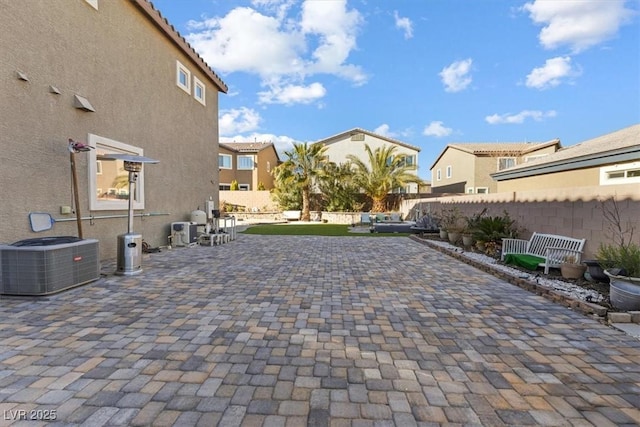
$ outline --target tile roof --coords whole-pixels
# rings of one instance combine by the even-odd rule
[[[346,136],[361,133],[393,143],[419,152],[421,151],[421,148],[390,137],[379,134],[360,128],[356,127],[351,129],[329,137],[313,142],[313,144],[319,143],[324,144],[328,144],[333,142],[333,140],[338,140],[343,138]]]
[[[434,168],[437,163],[448,149],[452,148],[474,155],[478,155],[487,154],[491,155],[502,154],[514,156],[520,156],[549,146],[556,145],[561,148],[560,139],[555,139],[545,142],[494,142],[472,143],[451,143],[447,145],[432,164],[430,170]]]
[[[177,30],[162,15],[149,0],[130,0],[139,8],[176,46],[184,52],[217,87],[222,93],[227,93],[228,88],[222,80]]]
[[[529,176],[552,171],[577,169],[584,167],[623,161],[640,159],[640,124],[636,124],[626,128],[569,146],[543,157],[507,169],[493,174],[493,178],[510,178],[514,173],[519,176]]]
[[[225,147],[231,150],[239,152],[258,152],[275,145],[271,142],[235,142],[231,143],[225,142],[227,143],[220,143],[220,145]]]

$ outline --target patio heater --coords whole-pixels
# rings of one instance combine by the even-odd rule
[[[124,168],[128,173],[129,190],[128,199],[128,224],[127,233],[123,234],[117,236],[117,269],[115,274],[120,275],[134,275],[142,272],[142,235],[138,233],[133,233],[133,223],[134,213],[133,204],[135,183],[144,163],[159,163],[159,161],[141,156],[126,154],[108,154],[99,157],[104,159],[117,160],[122,160],[124,163]]]

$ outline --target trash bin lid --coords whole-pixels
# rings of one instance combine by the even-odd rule
[[[11,244],[11,246],[21,247],[26,246],[46,246],[62,244],[73,243],[81,241],[82,239],[72,236],[54,236],[50,237],[44,237],[28,239],[22,240]]]

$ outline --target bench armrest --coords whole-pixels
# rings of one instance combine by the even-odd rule
[[[529,242],[528,240],[509,238],[503,238],[502,243],[501,260],[504,260],[504,256],[511,253],[518,254],[526,253],[527,247]]]

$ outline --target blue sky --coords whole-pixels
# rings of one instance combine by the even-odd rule
[[[229,86],[229,94],[220,94],[220,140],[241,142],[272,141],[281,153],[293,142],[312,142],[358,127],[420,147],[419,177],[430,179],[429,167],[449,142],[544,142],[558,137],[566,147],[640,122],[640,2],[636,0],[192,0],[157,0],[152,2]]]

